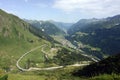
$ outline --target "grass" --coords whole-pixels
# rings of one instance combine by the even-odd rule
[[[26,64],[28,60],[32,63],[33,63],[33,66],[35,66],[39,67],[35,64],[44,63],[44,56],[42,52],[41,53],[41,49],[42,48],[38,49],[30,53],[24,57],[23,58],[20,62],[20,65],[25,66],[25,64]]]
[[[7,67],[5,66],[10,67],[14,68],[13,67],[15,68],[16,64],[15,66],[17,59],[18,61],[19,56],[20,57],[26,52],[30,50],[31,50],[31,49],[44,44],[50,44],[46,41],[45,40],[37,41],[33,42],[35,43],[29,43],[31,42],[21,40],[21,41],[16,40],[16,41],[13,39],[12,38],[10,42],[4,41],[7,43],[4,45],[2,44],[5,44],[0,42],[1,46],[0,44],[0,68]],[[28,58],[30,57],[34,59],[35,59],[35,61],[39,59],[40,60],[42,60],[41,51],[42,50],[38,50],[36,51],[31,54],[30,54]],[[31,57],[32,56],[34,57]]]
[[[47,78],[44,76],[32,75],[28,75],[16,74],[9,74],[8,80],[45,80]]]
[[[89,77],[80,77],[72,76],[71,73],[72,72],[75,70],[81,68],[79,67],[66,67],[62,69],[53,70],[49,71],[39,71],[25,72],[20,72],[8,73],[8,80],[120,80],[120,75],[118,74],[114,74],[114,73],[110,75],[106,74],[103,74],[98,76],[87,78]],[[0,72],[2,73],[0,77],[4,76],[6,74],[4,72]]]
[[[22,72],[12,73],[8,74],[8,80],[79,80],[80,78],[79,77],[75,77],[71,76],[70,72],[71,72],[76,68],[74,67],[66,67],[66,68],[54,70],[48,71],[38,71],[26,72]],[[82,80],[84,80],[83,78]]]
[[[90,79],[88,80],[120,80],[120,75],[116,74],[110,74],[112,75],[104,74],[102,75],[101,75],[93,77]]]

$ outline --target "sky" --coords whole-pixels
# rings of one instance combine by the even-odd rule
[[[0,9],[2,9],[9,13],[11,13],[18,16],[23,19],[23,18],[27,19],[38,20],[51,20],[63,22],[75,22],[80,20],[81,19],[98,18],[103,18],[112,16],[120,14],[120,0],[0,0]]]

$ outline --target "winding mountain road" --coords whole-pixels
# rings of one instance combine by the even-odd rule
[[[48,58],[47,54],[44,50],[43,48],[48,45],[45,44],[43,45],[42,45],[32,49],[29,51],[25,53],[17,60],[16,64],[17,68],[23,71],[30,71],[43,70],[53,70],[65,67],[63,66],[52,67],[44,68],[40,68],[30,67],[29,69],[25,69],[20,66],[19,63],[23,58],[31,52],[36,50],[42,47],[43,47],[41,51],[44,53],[46,58]],[[89,65],[89,63],[85,64],[79,64],[67,65],[70,66],[82,66]]]
[[[42,47],[48,46],[45,44],[41,46],[39,46],[35,48],[30,50],[31,50],[25,53],[17,60],[16,65],[18,69],[22,70],[22,71],[34,71],[34,70],[54,70],[54,69],[63,68],[63,66],[58,66],[58,67],[49,67],[49,68],[34,68],[34,67],[32,67],[28,69],[25,69],[20,66],[19,63],[25,56],[31,52],[36,50]],[[46,55],[47,55],[43,49],[43,47],[41,51]],[[47,56],[46,57],[47,57]]]
[[[30,69],[25,69],[20,66],[19,67],[19,62],[28,54],[31,52],[36,50],[42,47],[46,46],[46,44],[44,44],[44,45],[36,47],[37,48],[32,49],[29,51],[25,53],[17,60],[16,64],[17,68],[23,71],[28,71]]]

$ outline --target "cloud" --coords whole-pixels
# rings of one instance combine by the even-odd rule
[[[90,14],[91,15],[92,14],[97,16],[98,15],[104,16],[107,15],[119,14],[120,12],[120,0],[55,0],[54,4],[53,5],[54,8],[60,9],[66,12],[71,12],[78,11],[83,14]]]

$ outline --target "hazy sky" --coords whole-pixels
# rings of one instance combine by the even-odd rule
[[[10,13],[12,13],[20,17],[21,18],[31,19],[42,20],[52,20],[66,22],[75,22],[79,20],[79,19],[86,18],[93,18],[93,17],[97,18],[101,18],[115,15],[120,14],[120,0],[0,0],[0,8]]]

